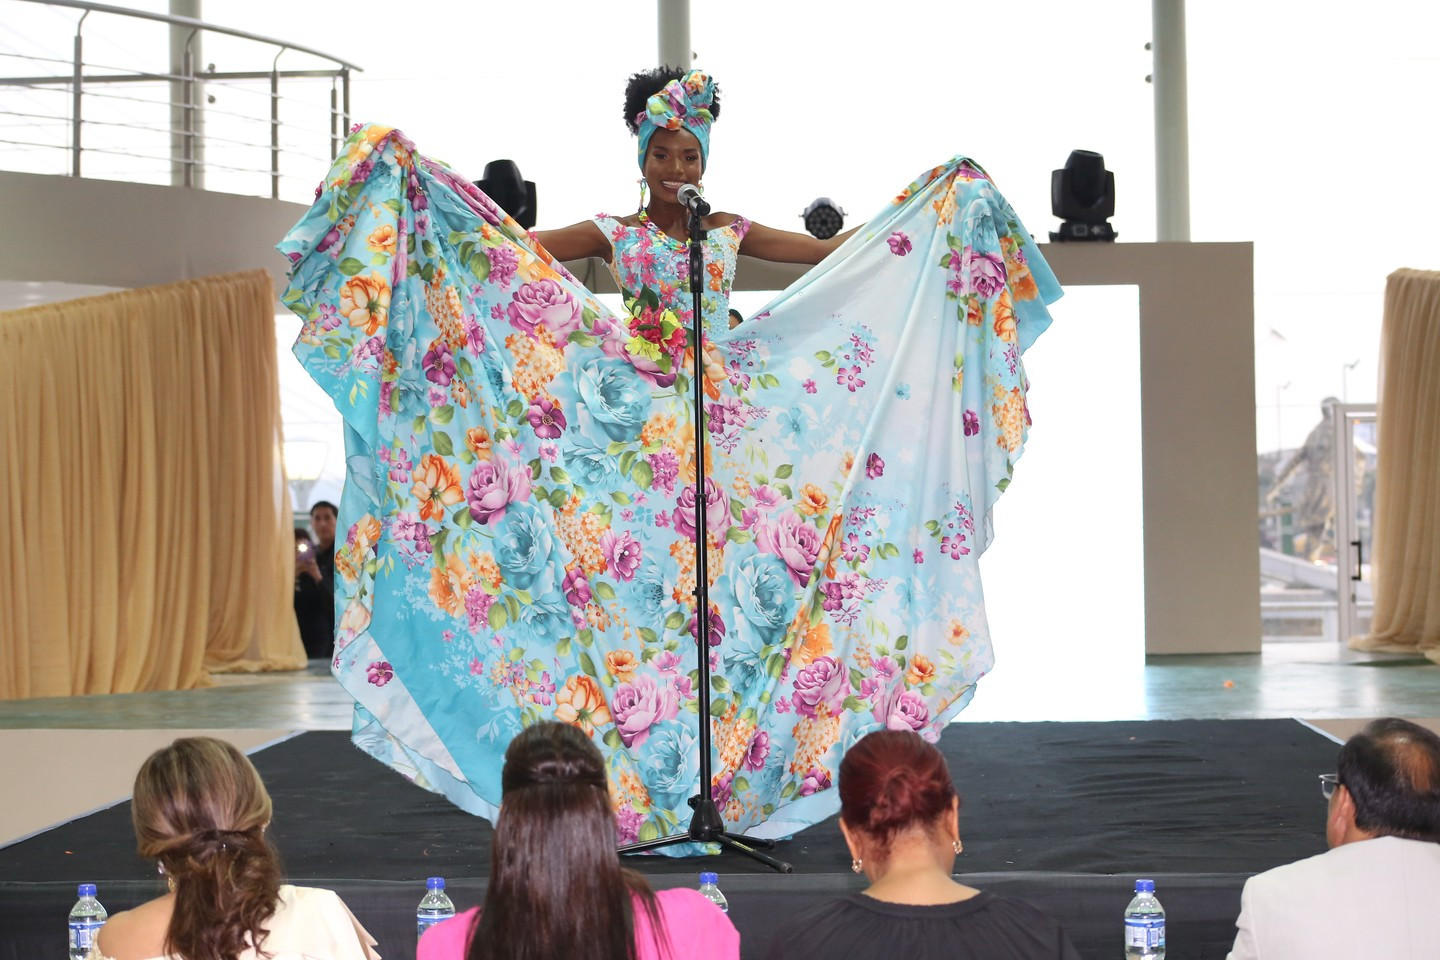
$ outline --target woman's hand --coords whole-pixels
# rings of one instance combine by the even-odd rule
[[[820,262],[861,227],[856,227],[839,235],[823,240],[804,234],[767,227],[754,222],[742,240],[738,251],[745,255],[768,261],[788,263],[815,264]]]

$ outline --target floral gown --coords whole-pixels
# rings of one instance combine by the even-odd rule
[[[337,633],[333,672],[355,699],[354,739],[363,749],[465,809],[492,818],[499,802],[502,751],[525,724],[556,719],[586,731],[606,755],[622,843],[684,831],[698,784],[697,726],[704,720],[714,733],[712,793],[730,830],[784,837],[835,812],[837,763],[850,743],[877,727],[912,729],[934,740],[993,664],[977,560],[990,539],[989,510],[1009,483],[1029,426],[1022,353],[1051,322],[1045,307],[1060,291],[1031,240],[982,169],[962,156],[923,174],[843,246],[741,327],[709,336],[699,349],[709,472],[696,492],[690,382],[696,366],[674,277],[661,270],[627,292],[627,313],[615,316],[478,190],[385,126],[355,130],[309,211],[279,246],[293,263],[284,302],[304,320],[295,353],[344,414],[349,460],[336,555]],[[711,715],[698,716],[694,506],[702,495],[709,527]],[[725,290],[711,290],[721,318]]]

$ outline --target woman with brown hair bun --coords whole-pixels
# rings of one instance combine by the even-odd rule
[[[771,941],[768,956],[772,960],[807,960],[815,958],[895,956],[915,960],[1077,960],[1079,955],[1058,923],[1026,902],[999,897],[956,882],[951,876],[955,857],[962,851],[958,828],[959,799],[941,752],[914,732],[885,730],[867,734],[844,756],[839,769],[840,826],[853,858],[851,868],[871,881],[865,890],[823,904],[802,914]]]
[[[483,907],[471,909],[429,929],[419,942],[417,960],[679,960],[739,960],[739,934],[726,916],[693,888],[652,891],[642,876],[620,866],[616,849],[617,823],[611,803],[604,761],[597,747],[575,726],[545,721],[524,729],[507,747],[502,775],[502,802],[495,827],[491,873]]]
[[[231,744],[208,737],[180,738],[148,757],[137,775],[131,813],[140,857],[155,860],[170,889],[166,894],[108,919],[92,949],[91,960],[251,960],[263,956],[279,960],[378,960],[373,940],[333,891],[281,884],[280,858],[264,833],[272,815],[271,800],[253,764]]]

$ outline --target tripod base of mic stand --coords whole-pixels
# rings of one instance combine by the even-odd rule
[[[774,841],[729,833],[724,831],[718,808],[712,799],[702,800],[697,796],[690,798],[689,803],[696,811],[689,828],[685,833],[620,846],[617,851],[620,855],[642,852],[681,843],[718,843],[724,848],[735,850],[771,867],[778,872],[786,874],[793,873],[793,865],[761,852],[755,847],[773,848]]]

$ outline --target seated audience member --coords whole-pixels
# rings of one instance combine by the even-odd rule
[[[621,868],[616,850],[617,829],[602,755],[577,727],[546,721],[524,729],[507,748],[502,775],[502,803],[495,827],[491,872],[484,904],[430,928],[419,941],[417,960],[478,960],[484,958],[605,958],[609,960],[738,960],[739,934],[724,913],[692,888],[652,891],[641,875]]]
[[[338,510],[329,501],[319,501],[310,509],[312,539],[300,540],[302,531],[296,530],[296,567],[294,604],[298,623],[307,658],[329,660],[333,655],[335,627],[334,574],[334,543]]]
[[[1326,828],[1328,852],[1258,874],[1245,883],[1231,960],[1322,960],[1336,958],[1383,957],[1387,960],[1434,960],[1440,950],[1440,736],[1408,721],[1389,718],[1373,721],[1340,748],[1336,774],[1322,775],[1322,792],[1327,799]]]
[[[958,830],[959,800],[942,754],[915,733],[885,730],[867,734],[845,755],[839,771],[840,827],[853,858],[852,869],[871,881],[867,889],[824,903],[795,917],[769,944],[770,960],[831,960],[843,957],[919,960],[1040,960],[1079,960],[1079,955],[1058,923],[1028,903],[991,894],[957,883],[951,876],[954,860],[962,848]]]
[[[135,781],[132,817],[140,857],[155,860],[170,889],[167,894],[109,918],[91,951],[90,960],[257,960],[377,960],[374,942],[336,894],[328,890],[281,885],[279,856],[264,834],[272,812],[271,800],[253,764],[231,744],[208,737],[182,738],[149,756]]]

